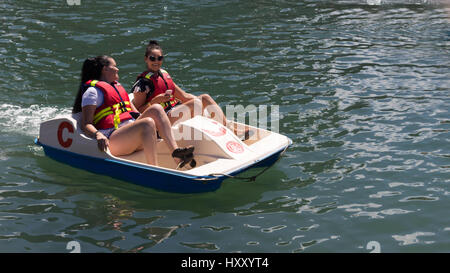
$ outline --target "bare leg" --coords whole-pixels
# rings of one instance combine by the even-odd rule
[[[234,126],[230,123],[228,123],[225,115],[219,105],[215,102],[213,98],[207,94],[203,94],[197,97],[202,100],[203,109],[202,112],[206,108],[211,115],[211,118],[219,122],[222,122],[223,125],[226,126],[234,132],[234,134],[240,137],[244,136],[245,139],[247,139],[249,135],[249,130],[250,130],[248,126],[240,126],[235,124]]]
[[[189,162],[193,158],[187,159],[185,157],[186,154],[192,154],[193,147],[179,148],[175,140],[172,129],[170,120],[160,104],[155,104],[146,109],[145,112],[139,117],[137,121],[143,119],[150,118],[155,121],[156,128],[163,138],[168,146],[177,165],[184,161]]]
[[[110,152],[114,155],[123,155],[130,154],[137,150],[143,149],[146,157],[147,163],[153,165],[158,165],[156,149],[156,127],[154,121],[150,118],[144,118],[134,122],[134,123],[124,126],[114,131],[110,137],[109,142],[109,146]]]
[[[177,106],[169,112],[168,116],[171,123],[172,124],[174,124],[182,118],[183,120],[181,121],[184,121],[194,117],[202,114],[203,109],[201,100],[197,99],[192,99],[186,102],[181,105]],[[190,116],[188,115],[190,112]],[[181,112],[181,117],[180,115]],[[187,115],[189,116],[184,116]]]
[[[157,104],[153,104],[142,113],[138,120],[150,117],[154,120],[157,129],[161,136],[165,141],[171,151],[172,151],[178,148],[175,138],[173,134],[170,121],[168,117],[164,111],[161,105]]]
[[[202,101],[202,112],[206,109],[208,109],[208,111],[211,115],[211,118],[221,123],[226,126],[227,122],[226,117],[219,105],[212,99],[212,97],[207,94],[203,94],[197,97]]]

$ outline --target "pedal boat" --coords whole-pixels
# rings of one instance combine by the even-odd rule
[[[179,193],[192,193],[209,192],[217,190],[225,179],[241,173],[250,168],[269,166],[274,163],[292,142],[288,137],[267,130],[249,126],[251,138],[242,142],[230,129],[215,121],[201,115],[179,123],[172,127],[179,146],[195,145],[194,157],[197,163],[194,168],[186,167],[178,169],[164,140],[159,140],[157,144],[157,153],[159,166],[147,165],[143,151],[137,151],[131,154],[122,156],[113,156],[109,151],[103,152],[98,149],[96,140],[85,135],[80,128],[81,113],[78,113],[46,121],[41,123],[39,137],[34,140],[36,144],[42,146],[45,153],[48,157],[71,166],[158,190]]]

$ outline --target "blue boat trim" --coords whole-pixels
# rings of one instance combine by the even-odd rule
[[[269,166],[275,163],[278,159],[281,153],[286,150],[286,148],[290,146],[290,142],[287,146],[280,149],[273,153],[268,155],[257,161],[256,161],[254,165],[250,164],[245,166],[242,168],[238,169],[227,175],[234,176],[247,170],[251,168],[262,167]],[[211,175],[207,176],[211,178]],[[219,176],[214,176],[217,177]]]
[[[107,159],[90,156],[67,151],[59,149],[43,144],[36,138],[34,142],[38,145],[42,146],[46,155],[55,160],[77,168],[123,180],[146,187],[150,187],[159,190],[178,193],[191,193],[210,192],[218,189],[227,176],[223,175],[216,175],[196,176],[175,172],[171,172],[166,170],[113,159]],[[281,152],[285,151],[285,146],[283,148],[261,159],[255,164],[249,164],[226,175],[234,176],[250,168],[255,167],[269,166],[277,160]]]
[[[150,165],[146,166],[138,163],[134,163],[108,158],[99,158],[91,156],[81,154],[60,149],[55,148],[51,146],[43,144],[39,142],[38,138],[35,138],[35,144],[41,146],[45,149],[51,148],[59,151],[74,154],[92,159],[108,161],[108,162],[120,164],[129,166],[133,168],[141,168],[152,171],[158,172],[162,172],[167,174],[181,176],[181,177],[193,179],[194,178],[212,178],[212,176],[198,176],[177,172],[171,172],[167,170],[159,168],[156,168]]]

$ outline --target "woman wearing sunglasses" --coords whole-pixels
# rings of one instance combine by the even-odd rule
[[[203,113],[206,108],[213,119],[227,126],[227,120],[222,110],[212,98],[208,94],[203,94],[197,97],[184,91],[174,83],[168,72],[161,68],[164,57],[162,48],[157,41],[151,40],[147,46],[145,56],[145,61],[147,66],[147,70],[138,76],[136,81],[132,87],[132,91],[134,95],[133,104],[141,113],[154,104],[161,104],[173,125],[179,118],[188,119],[182,115],[190,111],[190,118]],[[234,132],[237,134],[235,127]]]
[[[147,163],[153,165],[158,165],[156,148],[157,138],[156,129],[161,134],[172,154],[175,162],[180,168],[192,160],[194,147],[179,148],[175,142],[170,123],[161,106],[157,105],[150,107],[135,119],[133,113],[134,108],[129,99],[128,94],[118,81],[119,77],[115,60],[108,56],[99,56],[95,58],[88,58],[83,62],[80,87],[73,108],[73,113],[82,112],[81,127],[85,134],[96,139],[99,149],[103,151],[109,148],[111,154],[117,156],[130,154],[137,150],[144,150]]]

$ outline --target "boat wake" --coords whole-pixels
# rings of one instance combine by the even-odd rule
[[[372,5],[378,5],[376,6],[383,5],[434,5],[447,4],[449,0],[341,0],[337,1],[333,1],[334,3],[341,4],[353,4]]]
[[[71,109],[67,108],[59,108],[54,106],[32,105],[28,107],[21,106],[5,103],[0,105],[0,111],[2,114],[0,117],[0,132],[3,134],[20,134],[35,137],[39,135],[39,126],[42,121],[67,115],[71,113]]]

